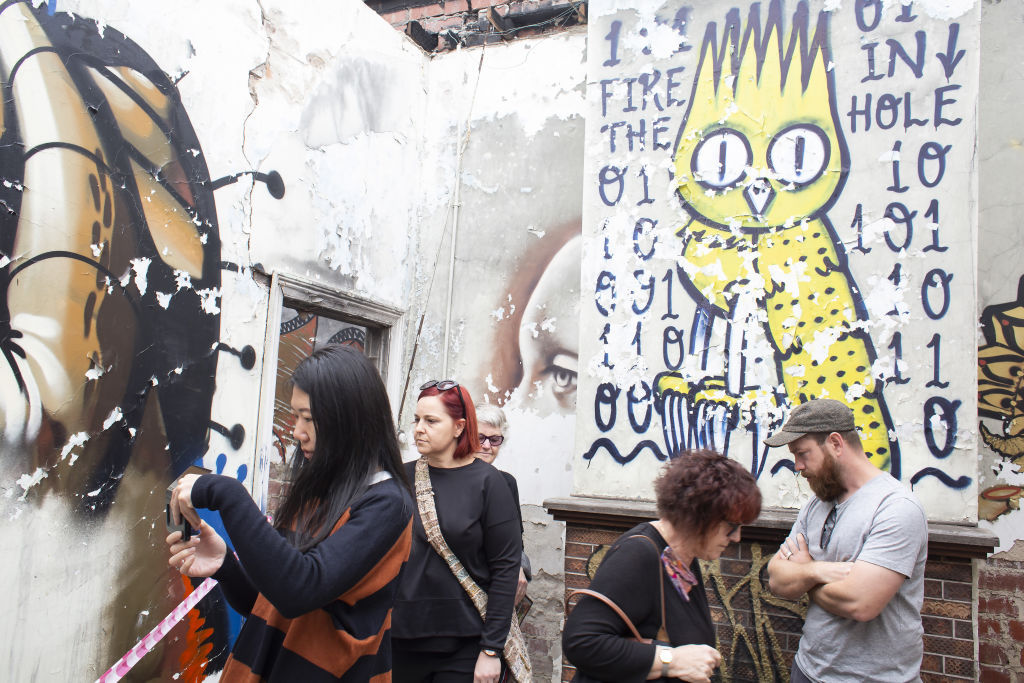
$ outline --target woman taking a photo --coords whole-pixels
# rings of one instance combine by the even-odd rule
[[[566,621],[562,644],[566,658],[577,668],[576,683],[610,682],[630,683],[666,677],[696,683],[708,683],[721,658],[715,647],[715,635],[698,560],[714,561],[731,542],[740,542],[740,528],[758,517],[762,498],[752,475],[735,462],[711,451],[686,451],[666,465],[654,484],[659,520],[634,527],[613,544],[598,569],[589,588],[616,604],[636,627],[642,637],[664,642],[642,643],[631,637],[629,628],[613,608],[594,596],[583,595]]]
[[[390,405],[381,378],[368,359],[352,347],[328,346],[317,350],[299,364],[292,376],[295,449],[289,490],[272,527],[242,484],[232,477],[213,475],[185,475],[175,488],[170,505],[173,520],[186,519],[200,534],[184,543],[178,530],[166,537],[171,551],[170,565],[186,576],[217,578],[231,606],[247,617],[220,680],[225,681],[364,681],[388,676],[391,668],[389,623],[400,571],[410,552],[413,503],[402,465]],[[228,553],[223,539],[197,515],[196,508],[218,510],[236,552]]]
[[[422,386],[415,410],[413,435],[421,459],[406,464],[407,473],[414,481],[417,503],[410,560],[403,573],[393,620],[394,682],[399,683],[497,683],[502,671],[502,654],[519,682],[529,681],[529,666],[518,625],[512,618],[521,552],[521,532],[511,491],[501,474],[491,465],[473,456],[480,450],[474,405],[467,391],[452,380],[432,381]]]

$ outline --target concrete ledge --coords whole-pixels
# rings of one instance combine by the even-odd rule
[[[555,520],[577,525],[621,530],[625,531],[643,521],[651,520],[657,517],[655,503],[648,501],[573,496],[566,498],[553,498],[544,501],[543,506]],[[992,553],[998,544],[998,538],[990,532],[971,525],[962,525],[939,522],[929,522],[928,553],[932,557],[967,558],[983,558]],[[797,510],[786,508],[764,508],[758,519],[743,528],[743,541],[766,543],[782,543],[796,518]]]

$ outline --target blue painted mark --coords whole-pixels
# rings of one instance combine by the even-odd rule
[[[972,482],[970,477],[964,476],[954,479],[938,468],[930,467],[926,467],[914,474],[910,481],[911,485],[916,485],[919,481],[925,477],[930,476],[937,478],[945,485],[956,490],[963,490]]]
[[[668,455],[664,454],[656,443],[650,440],[644,440],[637,444],[629,454],[621,454],[615,443],[606,437],[602,437],[593,442],[589,450],[582,455],[584,460],[591,460],[602,449],[606,450],[616,462],[623,465],[627,464],[633,460],[645,449],[649,449],[658,460],[663,461],[670,459]]]
[[[796,472],[794,462],[788,459],[781,459],[772,467],[771,472],[773,476],[783,469],[787,469],[791,471]]]
[[[229,535],[218,512],[204,509],[200,509],[199,514],[201,519],[211,526],[225,541],[229,552],[233,551],[233,546]],[[245,619],[225,602],[228,624],[228,638],[229,646],[233,647]],[[215,474],[223,474],[227,464],[227,457],[225,453],[219,453],[215,461]],[[243,483],[247,473],[247,466],[243,464],[238,467],[236,478]],[[202,458],[198,458],[194,464],[202,466]]]
[[[49,16],[54,16],[56,9],[56,0],[48,0],[48,6],[47,8]]]

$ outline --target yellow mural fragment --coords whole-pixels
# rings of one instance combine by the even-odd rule
[[[849,168],[848,153],[836,113],[834,86],[827,55],[828,15],[822,11],[814,23],[804,4],[800,4],[784,37],[780,3],[773,3],[762,26],[757,5],[751,8],[747,26],[741,32],[735,23],[725,29],[720,45],[712,23],[704,40],[689,111],[678,140],[674,160],[678,197],[691,220],[677,232],[683,243],[679,274],[702,309],[730,321],[733,336],[760,327],[771,347],[781,388],[774,400],[796,405],[812,398],[829,397],[848,402],[855,411],[858,430],[873,463],[898,475],[898,446],[890,440],[891,421],[871,366],[875,355],[867,329],[863,302],[827,214],[841,191]],[[697,386],[680,373],[664,373],[657,382],[660,393],[684,396],[691,407],[707,401],[744,410],[765,390],[730,377],[706,378]],[[742,373],[742,368],[727,367],[726,373]]]

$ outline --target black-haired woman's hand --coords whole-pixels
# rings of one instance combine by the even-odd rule
[[[180,478],[172,494],[169,504],[172,521],[177,525],[183,517],[195,529],[200,528],[200,519],[191,499],[191,492],[195,482],[201,475],[187,474]]]
[[[203,578],[211,576],[218,571],[223,564],[227,550],[224,540],[205,522],[200,522],[199,535],[192,537],[188,542],[181,542],[181,531],[175,531],[166,537],[166,541],[170,547],[171,557],[167,563],[185,576]]]

